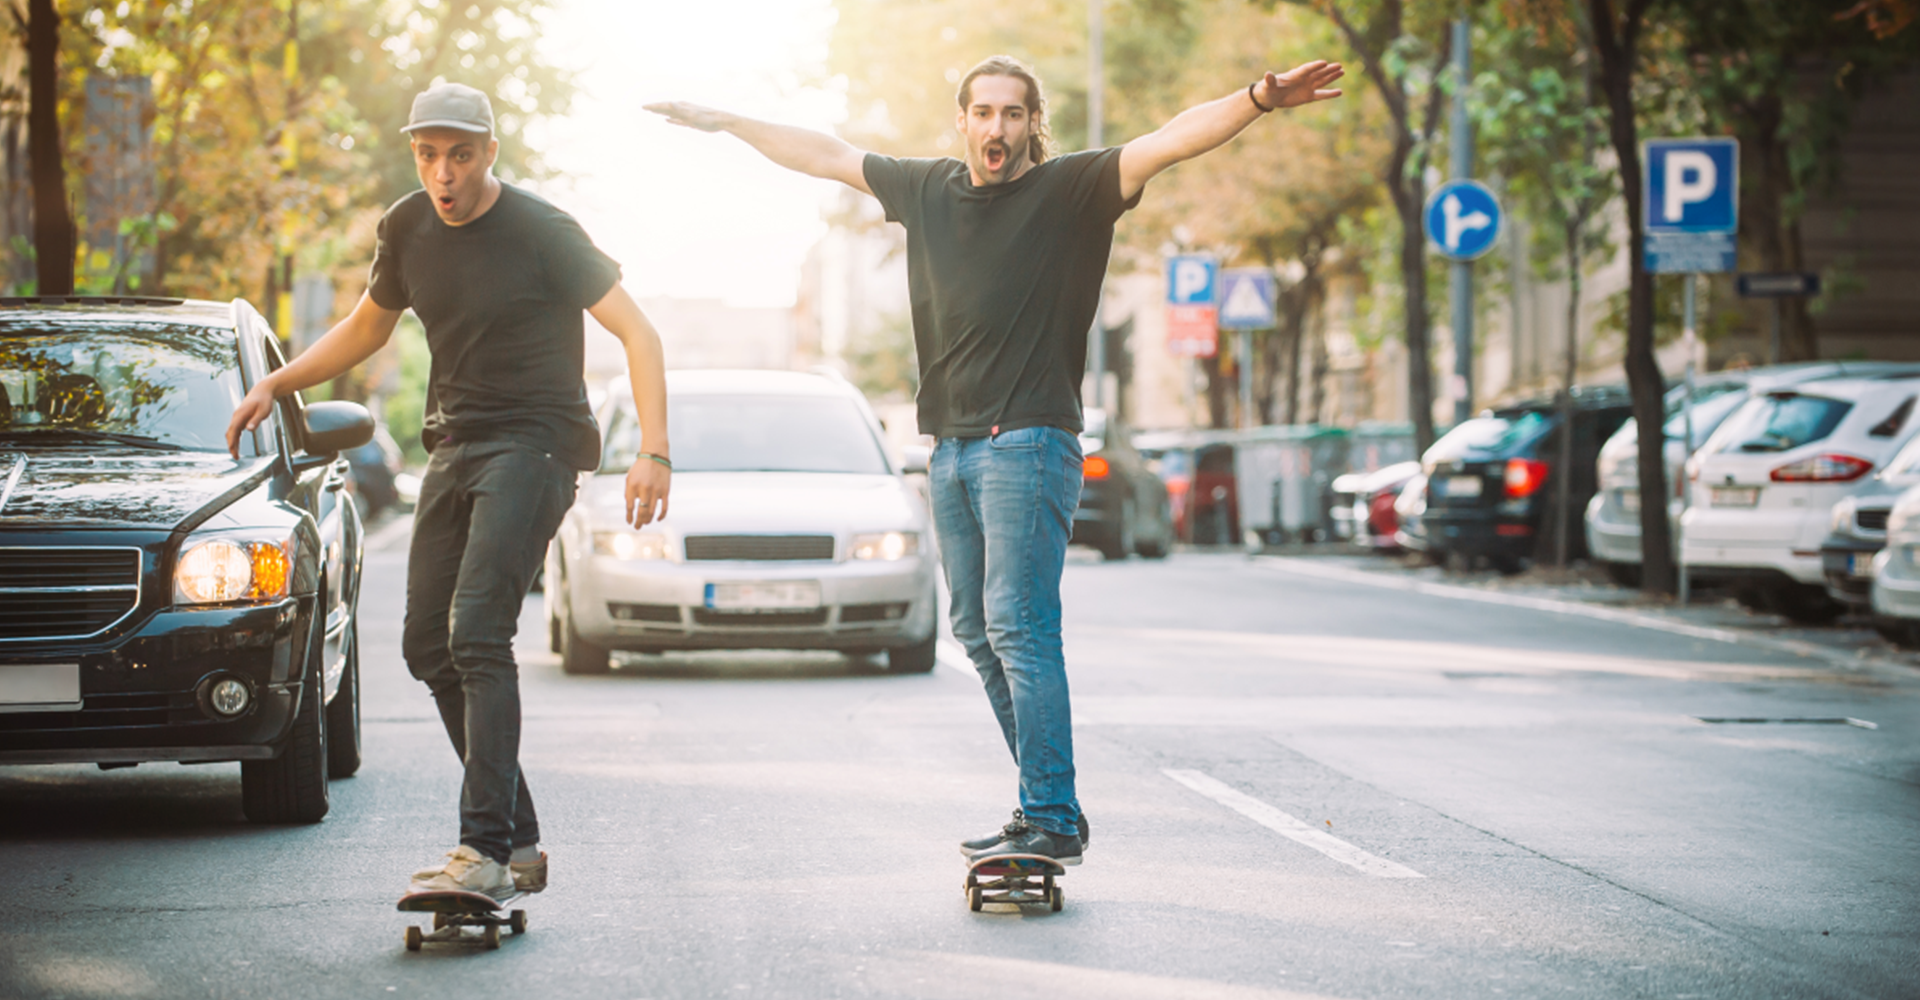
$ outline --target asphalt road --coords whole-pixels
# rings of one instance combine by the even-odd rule
[[[831,655],[719,654],[635,658],[606,678],[566,678],[545,646],[537,594],[521,620],[527,766],[552,856],[552,888],[529,902],[531,932],[501,947],[404,952],[395,901],[410,874],[456,843],[458,769],[424,691],[408,678],[397,654],[404,555],[375,551],[362,601],[367,767],[333,786],[333,814],[316,827],[252,828],[240,816],[237,766],[0,768],[0,998],[219,997],[1046,997],[1053,998],[1916,997],[1920,979],[1920,672],[1891,664],[1848,667],[1606,622],[1356,585],[1227,554],[1103,565],[1076,556],[1067,573],[1067,632],[1083,803],[1094,827],[1086,863],[1065,877],[1065,912],[969,912],[954,841],[997,827],[1014,803],[1014,770],[974,679],[948,658],[930,676],[894,677]],[[1856,719],[1872,723],[1702,723],[1697,718]]]

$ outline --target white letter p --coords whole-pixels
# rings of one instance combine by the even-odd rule
[[[1717,170],[1713,160],[1707,153],[1693,150],[1676,150],[1668,153],[1665,158],[1663,218],[1666,223],[1680,223],[1686,205],[1703,201],[1712,196],[1717,184]],[[1686,176],[1690,171],[1694,175],[1690,183]]]

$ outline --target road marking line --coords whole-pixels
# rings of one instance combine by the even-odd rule
[[[1289,572],[1383,588],[1592,619],[1670,633],[1681,636],[1740,645],[1825,661],[1836,666],[1858,669],[1872,662],[1856,655],[1799,641],[1749,635],[1733,630],[1674,622],[1651,615],[1553,599],[1483,591],[1472,588],[1383,575],[1375,572],[1320,565],[1299,557],[1265,557],[1261,563]]]
[[[1278,809],[1244,794],[1202,772],[1191,770],[1163,769],[1162,773],[1192,790],[1221,804],[1286,837],[1370,876],[1389,878],[1424,878],[1422,874],[1400,864],[1380,858],[1313,827]]]
[[[964,649],[953,640],[941,639],[936,643],[936,663],[960,673],[976,681],[980,679],[978,673],[965,653]]]

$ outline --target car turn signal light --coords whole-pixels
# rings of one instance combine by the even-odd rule
[[[1774,469],[1769,476],[1773,482],[1847,482],[1861,478],[1874,468],[1873,463],[1855,456],[1840,454],[1822,454]]]
[[[1536,460],[1522,459],[1510,459],[1506,465],[1504,476],[1504,485],[1507,496],[1516,499],[1530,497],[1544,484],[1548,471],[1548,464]]]
[[[273,600],[286,597],[290,586],[292,562],[288,543],[214,539],[187,548],[180,557],[175,574],[175,596],[177,602],[187,604],[215,604],[246,600]]]
[[[1083,472],[1085,479],[1104,479],[1110,474],[1110,463],[1104,458],[1096,455],[1087,457],[1084,461]]]

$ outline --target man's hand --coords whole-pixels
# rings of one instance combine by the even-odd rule
[[[642,454],[628,471],[625,484],[626,518],[633,527],[638,528],[656,520],[663,520],[667,515],[671,476],[671,470]]]
[[[1263,106],[1274,109],[1294,107],[1309,103],[1336,98],[1342,95],[1341,89],[1325,89],[1344,75],[1344,68],[1339,64],[1317,59],[1281,74],[1267,72],[1254,89]]]
[[[263,379],[250,390],[236,408],[227,431],[226,439],[231,457],[238,458],[238,444],[242,433],[252,431],[271,414],[275,399],[273,390],[268,380]]]
[[[716,132],[725,130],[735,122],[738,117],[726,112],[685,101],[667,101],[645,105],[645,109],[666,117],[671,123],[697,129],[706,132]]]

